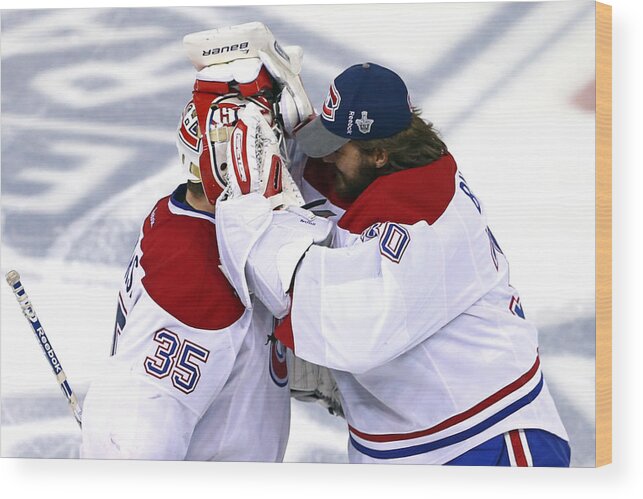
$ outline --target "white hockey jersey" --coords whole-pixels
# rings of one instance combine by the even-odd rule
[[[275,333],[299,358],[331,368],[340,390],[349,429],[349,460],[355,463],[416,463],[443,464],[492,437],[514,429],[539,428],[568,439],[540,369],[537,330],[525,317],[518,292],[510,286],[508,262],[488,226],[481,203],[472,192],[450,154],[427,166],[402,171],[377,179],[350,205],[340,219],[333,249],[313,245],[302,260],[294,279],[291,314]],[[302,192],[314,192],[309,184]],[[316,188],[329,197],[323,186]]]
[[[285,349],[278,341],[267,341],[273,330],[273,317],[259,302],[249,309],[243,307],[220,270],[215,234],[215,219],[212,214],[196,211],[184,202],[186,186],[182,185],[171,196],[161,199],[144,222],[137,245],[118,297],[118,307],[112,354],[101,377],[92,382],[84,403],[82,456],[86,458],[241,461],[282,461],[287,442],[290,420],[290,404]]]

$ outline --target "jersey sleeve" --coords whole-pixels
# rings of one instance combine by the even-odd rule
[[[361,373],[383,364],[419,344],[467,309],[496,285],[503,277],[504,270],[496,267],[490,249],[489,238],[483,221],[466,222],[462,211],[471,209],[456,202],[438,221],[430,226],[425,220],[409,225],[393,222],[375,223],[359,236],[345,233],[343,244],[353,243],[346,247],[336,248],[311,247],[301,263],[295,279],[291,314],[292,338],[297,355],[311,362],[340,370]]]

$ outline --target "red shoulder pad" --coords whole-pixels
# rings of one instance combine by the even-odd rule
[[[400,171],[377,178],[355,201],[339,221],[339,226],[353,233],[360,233],[375,223],[391,221],[403,224],[412,225],[422,220],[432,225],[442,215],[455,195],[457,166],[452,156],[448,154],[428,165]]]
[[[145,272],[142,282],[148,294],[164,310],[183,323],[194,328],[209,330],[217,330],[226,328],[238,320],[245,310],[227,280],[218,267],[220,263],[216,240],[215,225],[211,221],[187,216],[173,215],[168,208],[168,198],[163,198],[145,221],[141,243],[142,254],[141,265]]]

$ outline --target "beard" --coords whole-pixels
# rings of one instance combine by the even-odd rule
[[[363,157],[358,169],[352,175],[348,176],[336,168],[334,185],[335,191],[339,197],[347,201],[354,201],[378,176],[378,172],[373,160],[367,157]]]

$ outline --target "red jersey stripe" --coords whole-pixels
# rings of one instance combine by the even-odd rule
[[[527,467],[528,465],[527,459],[522,444],[520,437],[520,434],[518,430],[514,430],[509,432],[510,441],[511,441],[512,448],[515,458],[516,466],[521,467]]]
[[[388,442],[408,440],[434,434],[460,423],[476,415],[517,390],[529,382],[535,376],[539,369],[540,365],[539,357],[537,356],[534,364],[529,370],[513,382],[509,384],[469,409],[459,414],[453,416],[432,427],[414,432],[398,434],[369,434],[360,431],[351,426],[349,428],[352,433],[360,438],[374,442]]]

